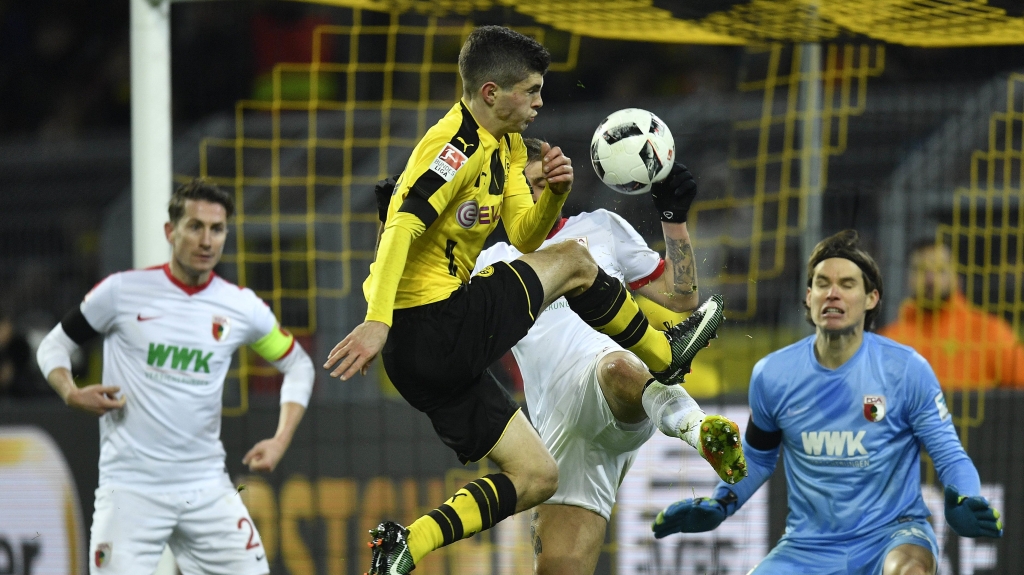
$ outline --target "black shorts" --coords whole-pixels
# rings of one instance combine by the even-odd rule
[[[394,311],[392,327],[382,353],[384,367],[396,388],[413,407],[427,414],[442,441],[454,450],[463,463],[482,459],[494,446],[520,407],[486,370],[525,336],[540,312],[543,301],[543,287],[536,273],[524,262],[514,261],[510,263],[500,262],[483,271],[444,300],[426,305]]]

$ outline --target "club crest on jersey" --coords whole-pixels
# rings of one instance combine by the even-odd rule
[[[112,551],[112,544],[108,543],[99,543],[94,550],[94,563],[97,568],[105,566],[109,563]]]
[[[457,207],[455,214],[455,219],[460,226],[466,229],[473,227],[477,222],[479,211],[479,206],[477,200],[468,200]]]
[[[494,272],[494,267],[489,265],[484,268],[476,275],[479,277],[485,277],[483,278],[490,277]]]
[[[884,417],[886,412],[885,403],[885,397],[880,395],[864,395],[863,412],[866,419],[871,422],[876,422],[881,421]]]
[[[456,173],[464,164],[468,159],[467,155],[448,142],[431,164],[430,169],[442,177],[446,182],[450,182],[454,177]]]
[[[212,319],[212,334],[215,340],[219,342],[223,341],[227,337],[230,332],[230,319],[227,317],[214,315]]]

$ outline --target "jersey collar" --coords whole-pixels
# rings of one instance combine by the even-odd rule
[[[556,224],[552,229],[548,235],[546,239],[550,239],[554,236],[563,228],[566,223],[568,218],[562,217]]]
[[[210,275],[207,281],[201,285],[193,286],[188,285],[182,282],[172,275],[169,263],[166,263],[161,266],[147,269],[162,269],[170,282],[190,296],[194,295],[202,291],[210,285],[215,277],[215,273],[211,271]]]
[[[463,117],[469,121],[481,139],[481,142],[486,148],[491,149],[498,146],[498,141],[487,129],[483,128],[475,118],[467,103],[464,99],[460,99],[459,105],[462,109]]]

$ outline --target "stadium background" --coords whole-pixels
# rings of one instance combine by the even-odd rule
[[[360,290],[372,254],[375,225],[371,183],[400,169],[419,135],[449,108],[461,89],[454,63],[462,40],[474,24],[501,23],[539,38],[553,53],[541,114],[529,133],[562,146],[577,166],[577,182],[565,212],[605,208],[623,215],[658,249],[662,238],[648,198],[620,196],[598,183],[586,160],[592,129],[610,112],[623,107],[649,108],[670,125],[680,157],[698,177],[701,193],[690,218],[702,291],[725,293],[729,319],[690,379],[705,408],[742,411],[750,368],[762,356],[811,332],[802,317],[803,261],[816,240],[846,227],[856,228],[882,267],[886,288],[882,324],[894,319],[905,289],[906,249],[922,237],[952,245],[968,300],[1008,319],[1020,335],[1022,302],[1021,162],[1024,157],[1024,10],[1011,1],[686,2],[401,1],[340,1],[317,4],[285,2],[183,2],[172,5],[173,178],[179,182],[201,174],[236,192],[239,208],[220,275],[256,290],[317,359],[361,319],[365,309]],[[89,7],[57,2],[60,10],[17,4],[0,5],[0,27],[7,54],[0,65],[0,175],[0,311],[34,342],[102,276],[132,266],[126,6]],[[366,557],[362,533],[384,515],[413,518],[480,469],[460,466],[435,438],[426,419],[397,399],[380,369],[344,385],[319,373],[312,407],[280,469],[265,477],[246,476],[239,461],[246,448],[275,428],[277,377],[252,354],[242,351],[226,389],[224,431],[229,470],[247,499],[276,573],[362,573]],[[620,504],[598,572],[744,573],[780,536],[785,513],[784,486],[777,472],[759,504],[726,535],[658,542],[642,538],[643,522],[665,502],[710,488],[710,470],[659,443]],[[1020,501],[1019,391],[949,394],[955,421],[988,490],[1009,518],[1006,538],[997,544],[945,544],[942,573],[1014,573],[1021,560]],[[98,453],[96,424],[44,397],[0,402],[0,429],[34,424],[55,439],[77,486],[77,567],[83,567]],[[419,566],[423,573],[524,573],[531,568],[523,518],[454,546]],[[0,569],[25,573],[30,535],[4,532],[0,523]],[[84,381],[96,381],[101,365],[95,348],[75,366]]]

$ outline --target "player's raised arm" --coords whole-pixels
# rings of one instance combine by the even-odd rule
[[[557,195],[563,195],[570,192],[574,178],[573,170],[570,158],[564,155],[560,147],[551,147],[546,141],[541,148],[543,166],[542,170],[547,181],[548,188]]]
[[[656,280],[640,288],[638,292],[662,306],[676,312],[690,311],[699,305],[695,259],[686,223],[688,211],[697,193],[696,181],[685,165],[676,162],[667,177],[652,186],[651,195],[660,217],[666,246],[664,273]]]
[[[558,218],[573,181],[573,171],[571,161],[558,146],[553,148],[545,142],[541,147],[544,176],[546,180],[545,188],[538,201],[534,203],[529,184],[521,174],[526,166],[527,154],[521,137],[516,134],[512,139],[512,166],[509,173],[513,175],[506,184],[505,195],[502,206],[504,224],[511,243],[523,253],[532,252],[540,246]]]

